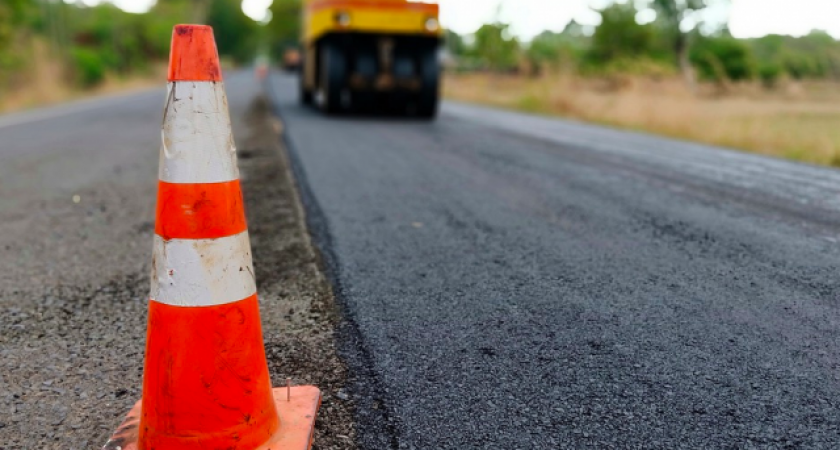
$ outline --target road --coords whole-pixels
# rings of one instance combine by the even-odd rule
[[[840,310],[838,280],[840,213],[840,172],[635,133],[448,102],[433,123],[369,118],[328,118],[297,105],[294,79],[276,75],[271,89],[284,122],[312,231],[325,257],[345,319],[339,334],[339,348],[354,375],[352,395],[356,403],[360,447],[372,449],[739,448],[840,448]]]
[[[279,136],[250,71],[225,74],[254,256],[269,365],[275,386],[287,378],[319,385],[326,393],[316,432],[317,449],[383,449],[728,448],[840,448],[838,266],[840,218],[840,172],[606,128],[446,102],[436,122],[367,118],[328,118],[297,105],[294,79],[275,74],[269,90],[281,115],[302,202],[290,179]],[[160,88],[0,117],[0,405],[0,450],[98,448],[140,395],[163,92]],[[303,211],[336,296],[339,316],[303,223]]]

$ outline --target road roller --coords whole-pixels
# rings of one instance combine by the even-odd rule
[[[430,119],[437,116],[440,93],[441,64],[439,55],[443,39],[443,33],[439,21],[439,5],[434,3],[400,0],[304,0],[302,11],[303,21],[301,41],[302,61],[299,67],[299,98],[303,104],[316,106],[329,114],[367,111],[377,113],[408,115]]]

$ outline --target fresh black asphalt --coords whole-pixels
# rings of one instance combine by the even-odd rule
[[[368,449],[549,449],[572,448],[663,449],[840,448],[840,322],[838,278],[840,261],[840,172],[612,129],[446,102],[437,122],[367,118],[329,118],[297,104],[295,79],[275,75],[271,89],[285,125],[312,230],[327,261],[345,319],[339,344],[353,371],[360,447]]]

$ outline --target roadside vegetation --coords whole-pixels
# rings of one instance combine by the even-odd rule
[[[241,0],[159,0],[148,13],[134,14],[122,11],[108,2],[89,7],[80,2],[70,3],[52,0],[1,0],[0,5],[0,111],[19,109],[97,92],[105,92],[137,86],[160,84],[165,75],[172,29],[176,23],[205,23],[214,27],[219,51],[225,65],[249,64],[260,51],[266,53],[272,50],[270,42],[289,42],[289,31],[283,30],[277,35],[278,27],[291,22],[280,10],[276,23],[262,26],[242,13]],[[275,0],[276,8],[286,9],[287,0]],[[296,14],[291,20],[298,21]]]
[[[840,166],[840,133],[835,125],[840,122],[840,42],[818,29],[802,37],[771,35],[754,39],[735,39],[725,27],[714,28],[696,19],[715,1],[652,0],[614,4],[600,10],[602,24],[590,29],[571,21],[562,32],[545,31],[529,42],[520,42],[510,35],[507,23],[488,23],[471,35],[461,36],[448,31],[445,94],[449,98],[602,123],[819,164]],[[656,17],[642,24],[639,17]]]

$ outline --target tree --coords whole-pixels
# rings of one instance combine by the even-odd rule
[[[525,53],[535,73],[539,72],[546,67],[552,66],[571,65],[577,62],[583,54],[589,43],[587,37],[581,32],[580,27],[575,21],[571,21],[569,25],[560,33],[549,31],[545,31],[536,36],[529,45]]]
[[[257,24],[243,13],[240,0],[210,0],[207,12],[207,24],[213,27],[218,50],[220,56],[227,56],[239,63],[243,63],[254,56],[256,45],[255,36],[257,32]]]
[[[569,39],[581,39],[585,38],[586,34],[584,31],[584,27],[580,23],[573,19],[564,27],[564,28],[561,34]]]
[[[699,70],[701,76],[706,79],[713,80],[724,86],[729,79],[735,81],[752,79],[756,71],[756,66],[751,49],[741,40],[726,36],[718,37],[700,37],[692,47],[690,55],[690,60]]]
[[[613,60],[635,58],[649,53],[653,42],[653,28],[649,25],[641,25],[636,21],[637,9],[631,4],[621,4],[615,3],[599,11],[601,15],[601,23],[596,29],[592,37],[589,57],[593,62],[602,64]]]
[[[687,17],[700,10],[705,9],[708,5],[708,0],[652,0],[652,5],[657,13],[657,21],[663,25],[667,38],[670,42],[678,64],[689,88],[693,90],[696,84],[693,70],[689,59],[690,49],[689,30],[682,29]]]
[[[768,35],[758,38],[745,40],[752,50],[757,61],[762,78],[766,81],[770,81],[783,75],[788,75],[794,79],[813,78],[840,78],[840,43],[824,32],[815,30],[807,35],[799,37],[776,35]]]
[[[445,46],[447,50],[451,55],[455,56],[459,56],[464,55],[467,51],[467,46],[465,42],[463,37],[457,33],[449,29],[445,29]]]
[[[509,25],[499,22],[489,24],[485,24],[475,32],[475,42],[473,47],[473,51],[477,57],[481,59],[490,69],[501,71],[515,69],[518,63],[519,43],[516,39],[510,36],[508,30]]]
[[[525,53],[531,65],[533,74],[538,74],[545,66],[557,64],[559,62],[562,43],[562,37],[560,33],[556,33],[549,31],[544,31],[538,35],[532,40]]]
[[[6,0],[0,4],[0,52],[7,50],[14,38],[15,34],[28,10],[32,5],[29,0]]]
[[[193,5],[187,0],[158,0],[151,10],[146,14],[141,15],[143,25],[142,37],[147,47],[148,58],[158,57],[168,54],[171,41],[171,36],[173,28],[176,24],[181,23],[189,18],[191,14]]]
[[[290,47],[295,47],[300,42],[302,7],[301,0],[274,0],[269,9],[271,15],[271,19],[267,26],[267,33],[271,42],[272,52],[277,58],[281,58],[285,50]]]
[[[34,8],[34,2],[30,0],[2,0],[0,4],[0,91],[2,91],[3,85],[17,75],[17,70],[25,66],[30,57],[20,43],[29,38],[29,14]]]

